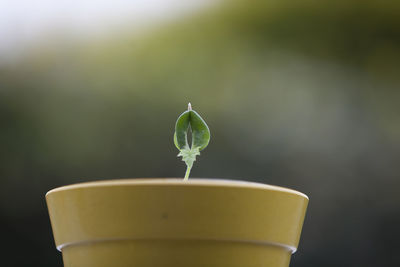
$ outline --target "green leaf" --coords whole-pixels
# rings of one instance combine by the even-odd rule
[[[207,147],[208,144],[210,139],[210,132],[208,126],[198,113],[192,110],[189,113],[190,126],[192,131],[192,148],[194,147],[198,147],[200,151]]]
[[[200,151],[207,147],[210,140],[210,132],[208,127],[205,122],[197,112],[191,109],[191,106],[189,102],[188,110],[182,113],[178,118],[175,126],[174,141],[175,146],[181,151],[177,156],[182,156],[182,160],[187,164],[187,170],[185,176],[185,180],[187,180],[194,161],[196,160],[196,156],[200,155]],[[188,139],[188,131],[191,130],[192,134],[192,139],[191,146],[189,146]]]
[[[189,111],[186,111],[180,115],[177,120],[175,128],[174,141],[174,142],[176,146],[180,151],[180,149],[189,148],[187,137],[187,135],[190,123],[190,115]]]

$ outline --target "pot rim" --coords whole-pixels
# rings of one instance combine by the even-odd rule
[[[46,197],[50,194],[61,191],[70,190],[79,188],[98,187],[129,185],[152,185],[163,186],[161,185],[169,186],[173,185],[180,186],[201,186],[224,187],[239,187],[271,190],[295,194],[305,198],[309,201],[309,197],[305,194],[299,191],[284,187],[279,186],[247,181],[217,178],[213,179],[209,178],[192,178],[186,182],[181,178],[121,178],[123,179],[107,180],[101,180],[79,183],[58,187],[51,190],[46,193]]]

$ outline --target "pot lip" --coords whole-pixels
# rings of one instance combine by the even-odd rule
[[[186,182],[181,178],[123,178],[125,179],[106,180],[102,180],[78,183],[59,187],[51,190],[46,193],[46,196],[53,193],[75,189],[82,188],[115,186],[130,185],[139,185],[176,186],[200,186],[223,187],[237,187],[269,190],[289,193],[297,195],[309,200],[309,197],[305,194],[296,190],[284,187],[254,182],[239,180],[201,178],[192,178]]]

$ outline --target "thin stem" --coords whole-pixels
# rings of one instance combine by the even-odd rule
[[[187,181],[189,177],[189,176],[192,166],[188,166],[187,164],[187,167],[184,179],[182,180]]]

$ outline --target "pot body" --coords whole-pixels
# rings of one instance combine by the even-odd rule
[[[179,179],[130,179],[123,180],[91,182],[58,188],[49,192],[46,197],[56,245],[62,252],[65,267],[135,267],[185,267],[189,266],[238,267],[288,267],[292,253],[296,251],[308,201],[307,196],[296,191],[280,187],[237,181],[196,179],[186,182]]]

